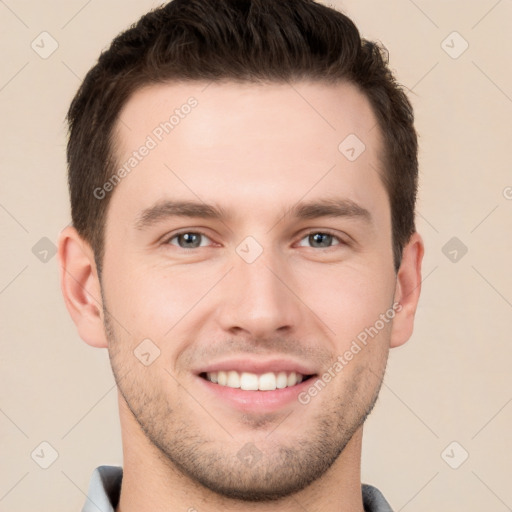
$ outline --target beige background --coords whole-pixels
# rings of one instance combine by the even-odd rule
[[[406,345],[392,351],[379,401],[365,428],[362,479],[380,488],[396,511],[512,511],[512,399],[510,330],[512,326],[512,182],[511,145],[512,91],[511,52],[512,1],[343,0],[332,4],[351,15],[365,37],[382,41],[389,48],[391,65],[400,81],[412,91],[421,146],[421,182],[417,225],[426,242],[423,289],[414,336]],[[50,251],[42,262],[49,240],[55,244],[59,231],[70,221],[65,169],[65,113],[81,79],[114,36],[159,2],[147,0],[4,1],[0,1],[0,37],[2,64],[0,68],[1,142],[0,222],[2,242],[0,275],[1,341],[0,433],[1,439],[0,511],[50,510],[55,512],[81,509],[92,469],[101,464],[122,464],[116,391],[106,351],[90,348],[78,336],[64,306],[59,287],[57,259]],[[38,36],[45,30],[58,42],[58,49],[45,60],[31,48],[32,41],[51,50],[49,36]],[[46,440],[59,454],[48,470],[35,463],[50,462],[50,449],[39,444]],[[453,236],[460,248],[452,247],[442,250]],[[452,58],[464,48],[464,39],[470,47],[457,58]],[[455,470],[462,460],[466,450],[470,457]],[[461,243],[469,250],[461,258]]]

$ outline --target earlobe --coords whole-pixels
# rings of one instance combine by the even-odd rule
[[[104,328],[102,316],[103,311],[100,284],[96,269],[93,252],[90,246],[78,233],[74,227],[68,226],[60,233],[58,243],[58,258],[60,266],[60,273],[61,289],[66,306],[78,330],[80,337],[89,345],[100,348],[106,348],[108,344]]]
[[[390,345],[391,348],[399,346],[405,343],[411,336],[413,331],[414,319],[419,299],[421,288],[421,266],[424,253],[424,245],[421,237],[416,231],[404,248],[402,255],[402,261],[397,276],[394,301],[401,305],[393,321]]]

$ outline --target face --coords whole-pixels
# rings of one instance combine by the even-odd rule
[[[170,466],[177,468],[191,479],[224,496],[255,501],[276,499],[300,490],[323,475],[331,467],[373,407],[384,375],[396,306],[389,199],[379,175],[382,146],[376,119],[366,98],[351,85],[307,83],[284,85],[197,84],[154,85],[138,91],[123,108],[117,130],[117,161],[129,169],[113,189],[106,222],[102,293],[111,362],[121,395],[138,426]]]

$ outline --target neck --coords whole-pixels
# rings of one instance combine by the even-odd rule
[[[295,512],[298,508],[312,512],[363,512],[360,473],[360,467],[362,436],[362,426],[358,429],[335,462],[320,478],[301,491],[276,501],[258,502],[250,502],[226,498],[211,491],[184,474],[155,447],[147,438],[120,395],[119,399],[123,449],[123,476],[120,500],[115,512],[216,512],[220,511],[255,512]]]

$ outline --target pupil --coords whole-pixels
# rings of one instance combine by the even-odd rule
[[[191,233],[186,233],[182,235],[182,236],[188,246],[194,245],[194,242],[197,242],[198,238],[199,237],[195,234]]]
[[[312,234],[312,238],[315,243],[320,241],[320,245],[321,243],[326,241],[329,242],[332,236],[328,234],[324,233],[317,233],[313,235]],[[326,246],[325,243],[324,243],[324,247]]]

